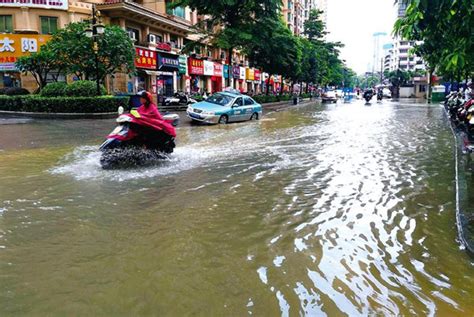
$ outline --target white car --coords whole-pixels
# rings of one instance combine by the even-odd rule
[[[339,89],[335,91],[337,99],[338,98],[342,98],[344,97],[344,93],[343,90]]]
[[[390,89],[386,88],[383,88],[382,93],[383,93],[383,97],[386,98],[391,98],[392,96]]]
[[[324,92],[321,97],[323,102],[337,102],[337,96],[335,91],[329,90],[331,91]]]

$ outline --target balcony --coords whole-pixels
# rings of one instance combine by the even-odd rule
[[[190,23],[183,19],[154,11],[130,0],[109,0],[102,4],[98,4],[98,9],[104,14],[114,18],[122,18],[129,20],[140,22],[142,24],[165,30],[176,34],[185,35],[192,32],[191,25]]]

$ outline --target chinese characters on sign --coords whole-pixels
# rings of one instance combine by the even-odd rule
[[[173,57],[169,56],[164,56],[160,54],[159,57],[159,69],[166,68],[176,69],[176,71],[179,67],[179,63],[178,56]]]
[[[157,57],[155,52],[147,49],[141,48],[136,48],[135,66],[138,68],[150,69],[152,70],[156,69],[157,63]]]
[[[0,70],[4,70],[13,71],[17,70],[15,64],[17,59],[22,56],[28,55],[31,53],[35,53],[39,51],[41,46],[45,44],[49,40],[50,36],[46,35],[38,35],[30,34],[26,35],[18,34],[5,34],[0,36]]]
[[[189,58],[188,62],[189,72],[190,75],[204,75],[204,62],[205,61],[192,58]]]
[[[68,0],[0,0],[0,6],[5,7],[19,7],[38,8],[55,9],[68,10]]]

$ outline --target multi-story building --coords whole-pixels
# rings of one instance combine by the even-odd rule
[[[398,70],[417,71],[421,72],[426,70],[426,66],[422,58],[413,53],[412,51],[416,43],[413,41],[407,41],[402,39],[398,37],[392,38],[393,44],[391,49],[386,52],[385,59],[385,69],[391,71]],[[396,8],[398,18],[404,17],[406,13],[407,5],[405,1],[399,1]]]
[[[88,17],[92,8],[91,4],[80,2],[64,0],[47,1],[24,0],[20,1],[6,0],[0,0],[0,88],[12,86],[22,86],[34,91],[36,87],[36,83],[32,76],[25,76],[18,71],[15,66],[15,62],[18,57],[39,51],[41,46],[49,39],[49,35],[58,29],[64,27],[67,23],[80,21]]]
[[[258,70],[250,68],[246,57],[236,51],[229,59],[226,52],[218,48],[210,47],[203,43],[196,47],[193,52],[184,53],[183,48],[191,42],[200,42],[199,37],[192,32],[192,26],[204,18],[186,8],[170,8],[169,4],[173,0],[90,0],[95,2],[58,0],[48,2],[41,0],[0,0],[0,87],[20,86],[33,91],[38,87],[32,76],[21,74],[15,66],[16,58],[39,51],[41,46],[49,40],[51,34],[69,23],[90,20],[93,6],[99,11],[103,23],[117,25],[125,30],[134,43],[136,56],[135,65],[137,69],[136,74],[118,74],[107,79],[106,85],[110,92],[122,92],[133,93],[145,89],[151,91],[157,96],[170,95],[177,91],[210,93],[222,90],[229,81],[231,86],[245,92],[249,91],[260,92],[264,74]],[[61,80],[74,80],[74,78],[62,76]]]
[[[310,10],[316,9],[323,10],[323,15],[322,17],[324,22],[327,23],[327,0],[283,0],[282,13],[283,18],[286,23],[292,32],[296,35],[302,35],[304,32],[304,25],[305,21],[309,18]]]

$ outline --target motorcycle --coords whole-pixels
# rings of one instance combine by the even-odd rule
[[[373,92],[371,91],[366,91],[365,93],[364,91],[363,97],[366,101],[367,104],[370,103],[370,102],[373,97]]]
[[[163,116],[163,120],[141,116],[137,110],[132,110],[128,113],[123,113],[123,108],[119,110],[119,116],[116,120],[118,126],[108,135],[106,139],[99,148],[102,153],[100,160],[101,167],[104,169],[113,169],[125,167],[141,166],[155,164],[163,161],[169,159],[169,155],[174,152],[176,132],[173,123],[176,119],[176,115],[171,114]]]
[[[191,104],[193,104],[197,102],[196,100],[183,93],[174,93],[174,96],[165,98],[163,103],[165,107],[170,107],[187,106]]]
[[[377,94],[377,101],[382,101],[383,99],[383,93],[382,91],[378,91]]]

